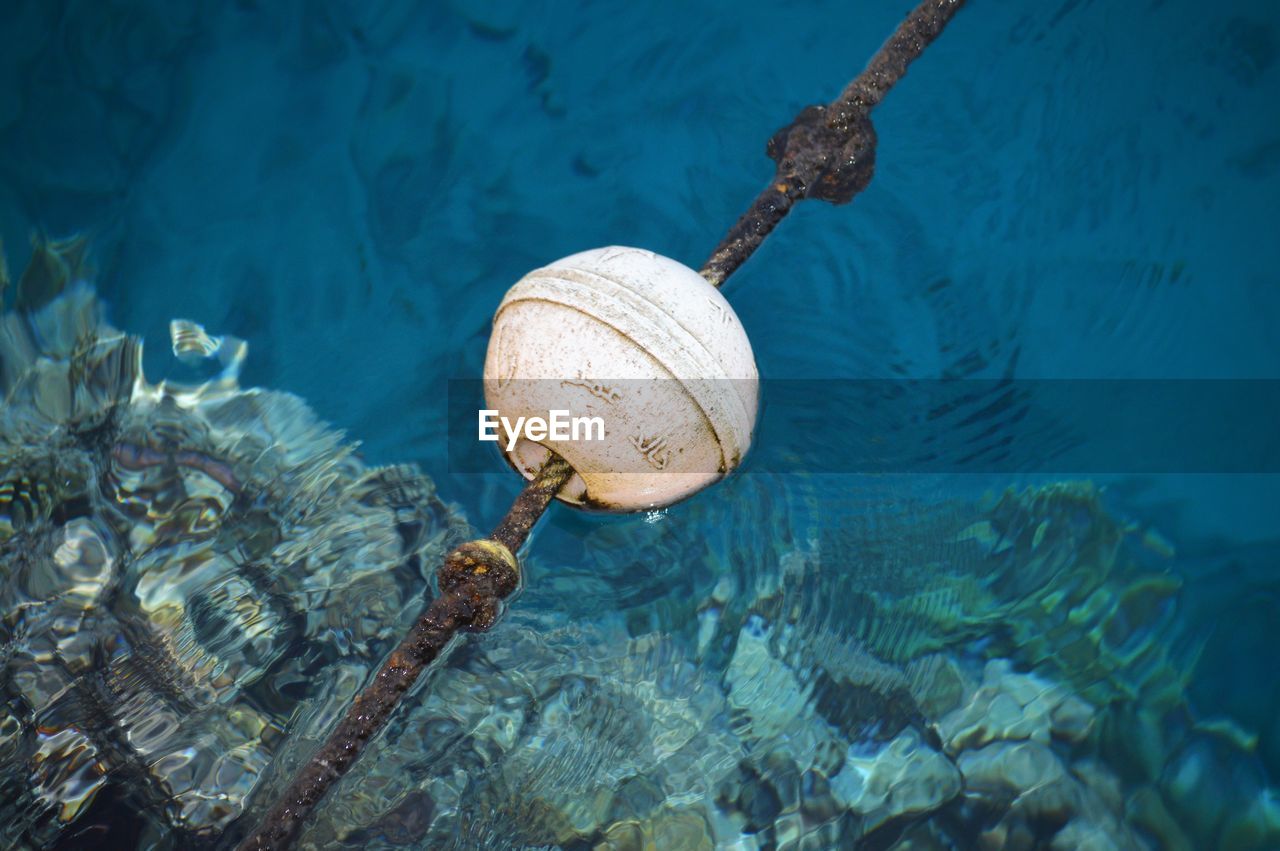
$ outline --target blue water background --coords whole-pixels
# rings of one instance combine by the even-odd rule
[[[4,2],[0,19],[0,231],[13,268],[23,265],[29,231],[93,233],[101,288],[118,327],[147,335],[149,377],[170,371],[166,324],[175,315],[251,341],[245,382],[293,391],[361,442],[372,462],[417,461],[480,527],[499,517],[518,484],[496,459],[491,476],[450,472],[445,451],[446,380],[479,374],[494,306],[520,274],[553,258],[605,243],[638,244],[698,266],[771,173],[763,141],[804,105],[833,98],[908,10],[909,2],[438,4],[312,2],[98,3]],[[803,204],[725,289],[749,332],[765,377],[1280,378],[1280,5],[1268,2],[971,2],[874,115],[880,139],[875,181],[850,207]],[[1106,478],[1113,510],[1152,525],[1177,545],[1188,586],[1184,615],[1210,638],[1197,691],[1209,710],[1230,711],[1277,747],[1270,668],[1280,541],[1280,490],[1274,476],[1168,475]],[[649,525],[632,539],[655,546],[695,522],[717,541],[721,510],[772,487],[783,504],[793,496],[786,478],[754,483],[748,472],[659,517],[597,519],[557,509],[538,535],[534,582],[583,559],[620,524]],[[933,476],[893,485],[940,500],[1019,482],[1016,476]],[[857,476],[806,477],[794,496],[820,520],[824,504],[865,486]]]

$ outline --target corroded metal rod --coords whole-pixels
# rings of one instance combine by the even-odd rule
[[[522,491],[490,537],[461,544],[446,556],[437,574],[440,592],[357,698],[329,737],[304,766],[250,836],[243,840],[238,849],[286,849],[294,843],[310,811],[354,763],[365,746],[378,734],[403,697],[428,665],[441,655],[458,632],[487,630],[497,621],[503,600],[519,586],[520,576],[516,553],[543,512],[573,472],[568,463],[554,454]]]
[[[358,697],[325,743],[305,765],[251,835],[238,846],[241,851],[290,848],[310,812],[383,727],[403,697],[428,665],[438,658],[460,631],[485,631],[497,621],[503,600],[520,585],[519,565],[515,555],[532,528],[573,471],[566,461],[553,455],[518,497],[489,538],[464,543],[448,554],[437,574],[441,591]],[[849,202],[872,178],[876,139],[869,114],[962,5],[963,0],[925,0],[913,10],[858,77],[829,105],[808,107],[769,140],[766,151],[777,163],[775,178],[731,230],[701,270],[703,277],[717,287],[742,264],[798,200],[813,197],[839,204]]]
[[[805,107],[790,124],[776,132],[766,145],[766,153],[777,163],[774,178],[724,238],[700,271],[704,278],[718,287],[751,255],[798,201],[813,197],[836,204],[847,203],[870,183],[874,170],[876,136],[869,113],[938,35],[962,5],[964,0],[923,0],[906,18],[856,79],[830,105]]]

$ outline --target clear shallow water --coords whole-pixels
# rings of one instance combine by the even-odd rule
[[[597,243],[636,243],[697,265],[768,175],[762,141],[802,105],[834,95],[907,7],[686,5],[678,11],[608,3],[551,12],[498,5],[417,10],[392,3],[298,9],[272,4],[154,6],[104,3],[11,5],[0,40],[0,232],[15,270],[22,267],[28,230],[93,233],[98,287],[117,327],[147,335],[147,376],[179,375],[166,352],[166,322],[177,315],[250,341],[243,383],[290,391],[361,442],[369,463],[416,462],[478,527],[499,516],[517,485],[495,460],[492,476],[450,471],[445,446],[445,381],[478,373],[492,309],[509,283],[532,266]],[[1276,12],[1267,4],[1160,4],[1141,9],[1077,2],[1037,10],[974,1],[874,116],[881,140],[876,181],[849,208],[801,207],[727,287],[766,377],[1278,378],[1275,215],[1280,177]],[[555,510],[536,537],[530,584],[508,622],[424,692],[454,724],[482,735],[434,737],[427,721],[406,720],[367,766],[384,776],[443,777],[487,803],[463,847],[508,824],[557,821],[569,805],[537,788],[630,790],[600,824],[654,825],[661,795],[674,795],[678,825],[702,783],[749,762],[729,799],[757,841],[802,808],[750,778],[790,776],[769,742],[788,741],[793,764],[819,751],[809,733],[773,729],[741,694],[783,694],[790,676],[811,676],[831,643],[904,669],[906,652],[814,602],[869,593],[930,613],[904,566],[947,563],[931,575],[983,576],[972,553],[949,559],[929,551],[985,517],[981,496],[1038,475],[855,477],[752,472],[654,518],[600,519]],[[1201,660],[1187,686],[1198,719],[1227,715],[1260,736],[1254,753],[1203,763],[1206,777],[1280,767],[1270,666],[1277,520],[1274,477],[1179,475],[1098,476],[1107,515],[1135,527],[1123,537],[1135,570],[1107,592],[1115,597],[1144,570],[1182,577],[1175,618],[1139,628],[1136,642]],[[1008,657],[1103,704],[1112,698],[1085,689],[1099,675],[995,640],[1036,621],[997,602],[1037,599],[1073,571],[1037,573],[1023,559],[1012,572],[1032,578],[984,598],[963,597],[915,632],[952,647],[977,683],[984,657]],[[1141,755],[1101,747],[1134,810],[1154,787],[1174,811],[1177,759],[1226,747],[1175,719]],[[410,800],[387,825],[457,807],[443,788],[370,790],[368,780],[327,808],[328,826],[356,830]],[[610,727],[618,713],[661,718],[677,711],[640,685],[657,679],[686,714],[669,725],[705,736],[687,748],[706,762],[677,770],[636,746],[654,735]],[[889,715],[878,706],[835,723],[851,693],[827,697],[795,689],[843,746],[868,738],[859,719]],[[770,601],[783,574],[797,576],[799,650],[779,649]],[[1183,829],[1202,844],[1220,822],[1207,815]],[[568,685],[575,676],[601,691],[590,701]],[[900,617],[873,599],[871,624]],[[929,524],[937,514],[961,517],[944,533]],[[546,843],[558,830],[531,831],[521,842]],[[811,807],[804,827],[836,820]]]

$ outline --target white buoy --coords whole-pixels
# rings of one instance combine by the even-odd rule
[[[634,511],[667,506],[718,480],[738,465],[750,446],[757,410],[758,374],[747,334],[725,297],[692,269],[665,257],[637,248],[607,247],[572,255],[526,275],[509,290],[497,310],[484,368],[486,404],[510,425],[533,418],[550,421],[556,411],[566,412],[559,435],[525,432],[509,441],[500,428],[500,444],[510,463],[529,479],[553,450],[571,464],[576,474],[559,496],[568,503],[612,511]],[[568,424],[575,419],[581,427],[575,436]],[[596,439],[596,418],[603,427],[602,439]]]

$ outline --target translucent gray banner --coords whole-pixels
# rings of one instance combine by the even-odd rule
[[[773,379],[759,383],[759,413],[744,467],[758,471],[828,473],[1280,473],[1280,380],[811,380]],[[636,397],[710,399],[727,397],[697,383],[666,380],[672,387],[655,388],[653,380],[541,380],[534,395],[542,399],[564,398],[568,417],[601,417],[608,439],[630,441],[640,453],[662,441],[662,435],[611,432],[611,416]],[[449,385],[449,463],[452,473],[492,472],[501,468],[500,451],[506,440],[478,440],[480,412],[487,408],[481,379],[457,379]]]

